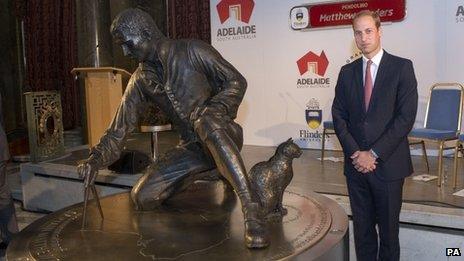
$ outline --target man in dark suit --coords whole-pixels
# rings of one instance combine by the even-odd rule
[[[8,245],[11,240],[13,234],[18,232],[18,228],[16,220],[15,211],[12,199],[10,190],[7,183],[6,172],[6,168],[7,162],[10,157],[9,153],[8,144],[6,136],[4,129],[2,99],[0,94],[0,227],[1,239],[0,248],[4,248]]]
[[[413,171],[407,137],[414,123],[417,109],[417,84],[411,60],[391,55],[382,49],[380,42],[382,33],[378,13],[365,10],[357,14],[353,20],[353,28],[356,45],[362,51],[363,57],[341,68],[336,87],[332,110],[333,119],[336,133],[343,148],[345,159],[344,168],[350,200],[354,229],[355,247],[358,260],[399,260],[400,253],[399,238],[399,217],[402,201],[402,189],[405,177],[410,175]]]

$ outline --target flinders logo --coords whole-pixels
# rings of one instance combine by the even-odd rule
[[[293,8],[290,13],[291,21],[291,27],[294,29],[301,29],[306,28],[309,24],[309,13],[307,8],[303,7],[299,7],[297,8]]]
[[[249,24],[253,10],[254,6],[254,0],[223,0],[218,3],[216,7],[217,11],[221,24],[234,25],[227,27],[217,29],[217,40],[220,41],[236,40],[247,39],[251,39],[256,38],[256,25]]]
[[[322,111],[320,108],[318,100],[315,99],[315,98],[311,98],[306,105],[305,116],[307,124],[310,130],[300,130],[300,138],[309,141],[321,141],[322,135],[317,129],[318,129],[321,123],[322,119]]]
[[[310,129],[316,129],[320,126],[322,118],[322,111],[319,106],[319,102],[315,99],[313,97],[306,105],[307,109],[305,111],[306,117],[306,121]]]
[[[330,88],[330,78],[325,77],[326,70],[328,66],[329,62],[326,55],[324,51],[323,51],[318,55],[311,51],[309,51],[297,61],[297,65],[299,70],[300,76],[307,76],[304,78],[297,78],[297,88]]]

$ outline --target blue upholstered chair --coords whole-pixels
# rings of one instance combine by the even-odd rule
[[[458,83],[439,83],[432,86],[430,90],[430,94],[423,128],[413,129],[409,135],[410,145],[417,144],[422,144],[422,148],[424,152],[424,157],[427,159],[424,141],[438,143],[439,147],[438,156],[438,186],[441,186],[441,182],[443,174],[443,150],[456,149],[458,145],[458,134],[460,134],[462,109],[464,94],[464,86]],[[456,146],[445,147],[445,142],[449,142],[452,141],[456,141]],[[429,171],[428,161],[426,159],[427,168]]]
[[[331,135],[335,134],[334,126],[333,121],[324,121],[323,124],[322,144],[321,153],[321,163],[322,165],[324,161],[325,147],[325,143],[326,135],[328,138],[330,134]]]
[[[453,181],[453,188],[456,188],[457,186],[457,180],[458,162],[458,153],[459,149],[464,156],[464,150],[463,146],[464,142],[464,134],[460,134],[456,146],[455,150],[456,152],[454,156],[454,162]]]

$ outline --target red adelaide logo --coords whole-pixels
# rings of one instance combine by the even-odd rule
[[[323,50],[319,56],[314,53],[310,51],[298,60],[297,63],[299,69],[300,75],[302,75],[308,71],[311,71],[316,74],[322,77],[324,76],[329,62]]]
[[[222,25],[230,16],[234,16],[235,19],[241,21],[245,23],[249,23],[254,6],[254,0],[222,0],[216,6],[220,20]]]
[[[316,55],[314,52],[310,51],[307,53],[296,62],[301,76],[309,72],[310,72],[320,77],[308,78],[299,78],[297,81],[297,88],[326,88],[330,87],[330,78],[324,78],[329,62],[326,55],[323,50],[320,55]]]
[[[222,41],[236,40],[251,39],[256,38],[256,25],[252,24],[249,24],[251,16],[253,11],[254,5],[254,0],[223,0],[218,3],[216,7],[219,15],[220,23],[228,27],[222,27],[217,30],[216,35],[217,36],[216,41]],[[234,17],[230,21],[229,18]],[[225,23],[228,19],[229,23]],[[236,21],[241,21],[237,23]]]

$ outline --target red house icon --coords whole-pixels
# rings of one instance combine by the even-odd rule
[[[248,24],[254,7],[254,0],[222,0],[216,6],[220,20],[222,25],[230,16],[234,16],[236,20],[239,20]]]
[[[297,61],[297,64],[299,69],[300,75],[302,75],[308,71],[311,71],[316,74],[320,76],[324,76],[329,62],[323,50],[319,56],[317,55],[311,51],[310,51],[302,57]]]

